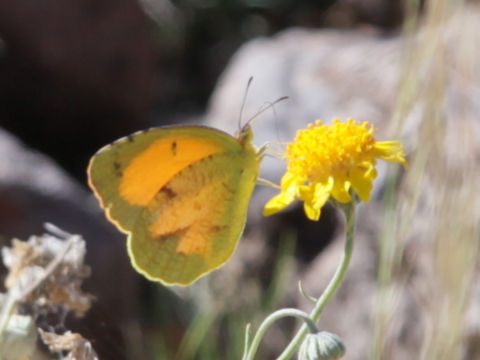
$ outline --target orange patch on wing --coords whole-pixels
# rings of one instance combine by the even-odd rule
[[[171,199],[170,203],[163,201],[158,201],[159,207],[153,211],[158,215],[156,219],[149,227],[149,231],[153,239],[160,242],[162,237],[173,236],[178,236],[178,243],[175,251],[185,255],[198,254],[205,255],[208,251],[208,247],[212,240],[212,236],[223,229],[228,228],[223,222],[222,224],[225,207],[229,194],[226,188],[218,185],[223,179],[217,179],[205,185],[194,195],[186,196],[182,198]],[[163,190],[159,196],[169,196]],[[183,187],[180,181],[179,186]]]
[[[197,138],[183,137],[178,137],[173,140],[166,138],[157,140],[144,151],[135,157],[131,162],[124,170],[120,185],[120,193],[123,199],[133,205],[147,206],[158,192],[177,174],[183,169],[193,163],[201,159],[224,150],[221,146],[210,141]]]

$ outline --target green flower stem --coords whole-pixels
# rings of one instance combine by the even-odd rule
[[[343,256],[338,267],[333,277],[325,290],[317,302],[309,317],[316,323],[319,319],[326,305],[332,296],[336,291],[343,280],[345,274],[349,264],[352,253],[354,236],[355,214],[355,202],[353,201],[342,207],[346,217],[346,238]],[[307,334],[308,328],[304,323],[294,338],[287,347],[277,359],[278,360],[287,360],[291,358]]]
[[[246,360],[246,357],[248,353],[248,350],[250,346],[251,329],[251,325],[252,324],[248,323],[245,330],[245,336],[243,353],[242,360]]]
[[[259,328],[252,341],[246,356],[242,357],[246,360],[253,360],[257,350],[260,344],[261,340],[268,329],[274,322],[282,318],[292,316],[298,317],[305,321],[304,328],[305,326],[305,331],[310,330],[310,332],[314,333],[318,332],[316,325],[312,320],[308,314],[300,310],[291,308],[287,308],[276,311],[268,316],[262,323]]]

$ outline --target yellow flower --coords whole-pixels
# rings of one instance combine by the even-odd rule
[[[352,201],[351,190],[363,201],[369,201],[373,181],[377,175],[375,167],[377,158],[388,161],[402,163],[406,168],[405,154],[402,147],[402,143],[398,141],[376,141],[373,135],[376,129],[368,122],[361,123],[349,118],[344,124],[339,119],[335,119],[332,125],[324,125],[318,119],[314,125],[310,124],[307,129],[298,131],[295,140],[287,146],[284,156],[287,161],[287,171],[281,181],[281,192],[266,204],[264,210],[264,215],[270,215],[281,210],[298,198],[304,202],[304,207],[307,217],[313,220],[319,220],[322,206],[332,197],[339,202],[346,203]]]

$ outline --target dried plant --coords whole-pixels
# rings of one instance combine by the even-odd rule
[[[34,353],[38,334],[44,343],[54,352],[68,351],[66,359],[98,359],[91,343],[80,335],[66,331],[64,322],[67,315],[72,312],[76,317],[83,317],[90,307],[93,296],[82,291],[81,286],[84,279],[90,275],[90,268],[84,264],[86,249],[85,241],[81,236],[69,234],[48,223],[45,228],[51,233],[40,236],[31,236],[26,242],[13,238],[11,247],[4,247],[1,253],[4,264],[9,271],[5,283],[7,291],[2,297],[0,320],[0,360],[28,359]],[[63,334],[57,334],[61,330]]]

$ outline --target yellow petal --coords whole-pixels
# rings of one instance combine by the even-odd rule
[[[303,186],[299,189],[300,191],[300,199],[304,201],[304,210],[308,218],[312,220],[318,220],[321,214],[321,209],[329,199],[330,195],[333,185],[333,178],[330,177],[327,184],[317,183],[313,184],[309,186]]]
[[[281,185],[282,191],[292,186],[295,182],[298,182],[298,180],[296,181],[296,176],[289,172],[286,172],[283,176],[281,180]]]
[[[338,176],[335,179],[334,185],[332,189],[332,197],[336,199],[338,201],[342,203],[347,203],[351,201],[352,201],[352,199],[349,193],[351,183],[346,177],[342,177]]]
[[[350,176],[352,183],[352,187],[355,192],[362,201],[368,202],[370,198],[370,194],[373,187],[372,182],[376,175],[376,171],[372,165],[369,169],[360,168],[356,168],[352,169]]]
[[[402,164],[406,169],[407,163],[405,159],[405,153],[403,150],[403,144],[399,141],[381,141],[375,143],[373,147],[374,151],[373,152],[374,157],[383,159],[384,160],[392,162],[398,162]]]
[[[294,201],[297,192],[297,188],[295,184],[291,184],[288,188],[284,189],[277,195],[268,201],[263,210],[263,215],[268,216],[280,211],[289,205]]]
[[[308,219],[315,221],[318,220],[321,214],[321,209],[316,209],[316,208],[312,206],[312,204],[306,201],[304,203],[304,211]]]

